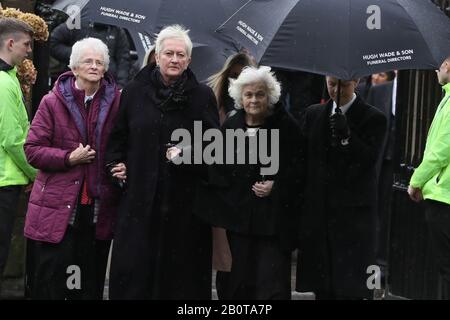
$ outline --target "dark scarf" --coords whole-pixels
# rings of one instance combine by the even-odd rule
[[[155,85],[155,90],[152,96],[154,102],[157,107],[164,111],[176,110],[183,109],[187,104],[188,97],[185,92],[186,85],[188,78],[186,70],[183,72],[179,79],[178,79],[173,83],[168,86],[164,83],[162,76],[158,67],[157,67],[152,70],[151,77],[152,81]]]
[[[7,72],[12,69],[14,68],[14,67],[6,63],[4,60],[0,59],[0,71],[4,71]]]

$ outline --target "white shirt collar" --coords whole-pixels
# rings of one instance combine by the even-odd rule
[[[84,101],[85,105],[87,101],[92,100],[93,100],[94,97],[96,93],[96,91],[91,95],[89,96],[85,94]],[[76,89],[81,90],[82,90],[82,89],[78,87],[76,80],[74,83],[76,88]]]
[[[353,93],[352,99],[346,104],[340,107],[341,111],[345,114],[348,110],[355,100],[356,99],[356,95],[357,94]],[[336,108],[336,102],[333,101],[333,107],[331,113],[332,116],[335,112]]]

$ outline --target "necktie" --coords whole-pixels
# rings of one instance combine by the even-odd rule
[[[93,99],[92,98],[88,98],[85,102],[85,109],[88,109],[89,108],[91,104]]]

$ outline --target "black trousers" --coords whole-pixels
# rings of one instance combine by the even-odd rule
[[[216,284],[217,295],[219,300],[228,300],[232,298],[230,297],[229,296],[229,291],[230,289],[228,288],[230,280],[229,281],[230,273],[231,272],[223,271],[217,271],[216,276],[216,281],[215,286]]]
[[[20,194],[23,186],[7,186],[5,187],[0,187],[0,284],[4,268],[8,257],[9,249],[11,241],[11,236],[18,206]]]
[[[33,255],[34,265],[31,298],[42,300],[102,300],[103,292],[108,255],[111,241],[95,240],[95,226],[92,222],[93,212],[93,206],[82,205],[78,204],[77,215],[74,225],[69,225],[61,242],[56,244],[39,241],[34,241]]]
[[[433,253],[442,279],[442,299],[446,300],[450,300],[450,205],[441,202],[430,200],[425,200],[425,209],[426,219],[433,249]]]
[[[390,225],[392,193],[393,175],[394,170],[393,161],[385,159],[382,164],[379,180],[378,193],[378,211],[376,237],[376,262],[383,270],[387,267]]]
[[[227,235],[233,259],[232,264],[231,272],[220,272],[216,281],[219,299],[224,300],[291,300],[291,253],[283,251],[276,236],[265,236],[245,235],[227,231]]]

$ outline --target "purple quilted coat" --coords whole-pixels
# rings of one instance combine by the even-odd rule
[[[96,229],[96,238],[102,240],[111,239],[116,211],[120,197],[119,190],[112,185],[105,171],[104,154],[108,137],[113,125],[117,114],[120,97],[120,93],[111,77],[106,74],[99,89],[96,94],[92,103],[91,108],[96,104],[98,111],[97,121],[94,125],[97,132],[95,146],[97,160],[96,164],[68,166],[67,160],[71,152],[78,147],[80,142],[86,145],[86,125],[79,108],[84,104],[84,91],[73,89],[74,76],[72,72],[67,72],[60,76],[52,91],[43,98],[32,122],[24,148],[29,163],[34,167],[39,169],[30,197],[25,224],[25,236],[35,240],[53,243],[59,243],[64,235],[71,215],[78,199],[86,172],[96,175],[94,186],[87,186],[94,189],[100,203]]]

